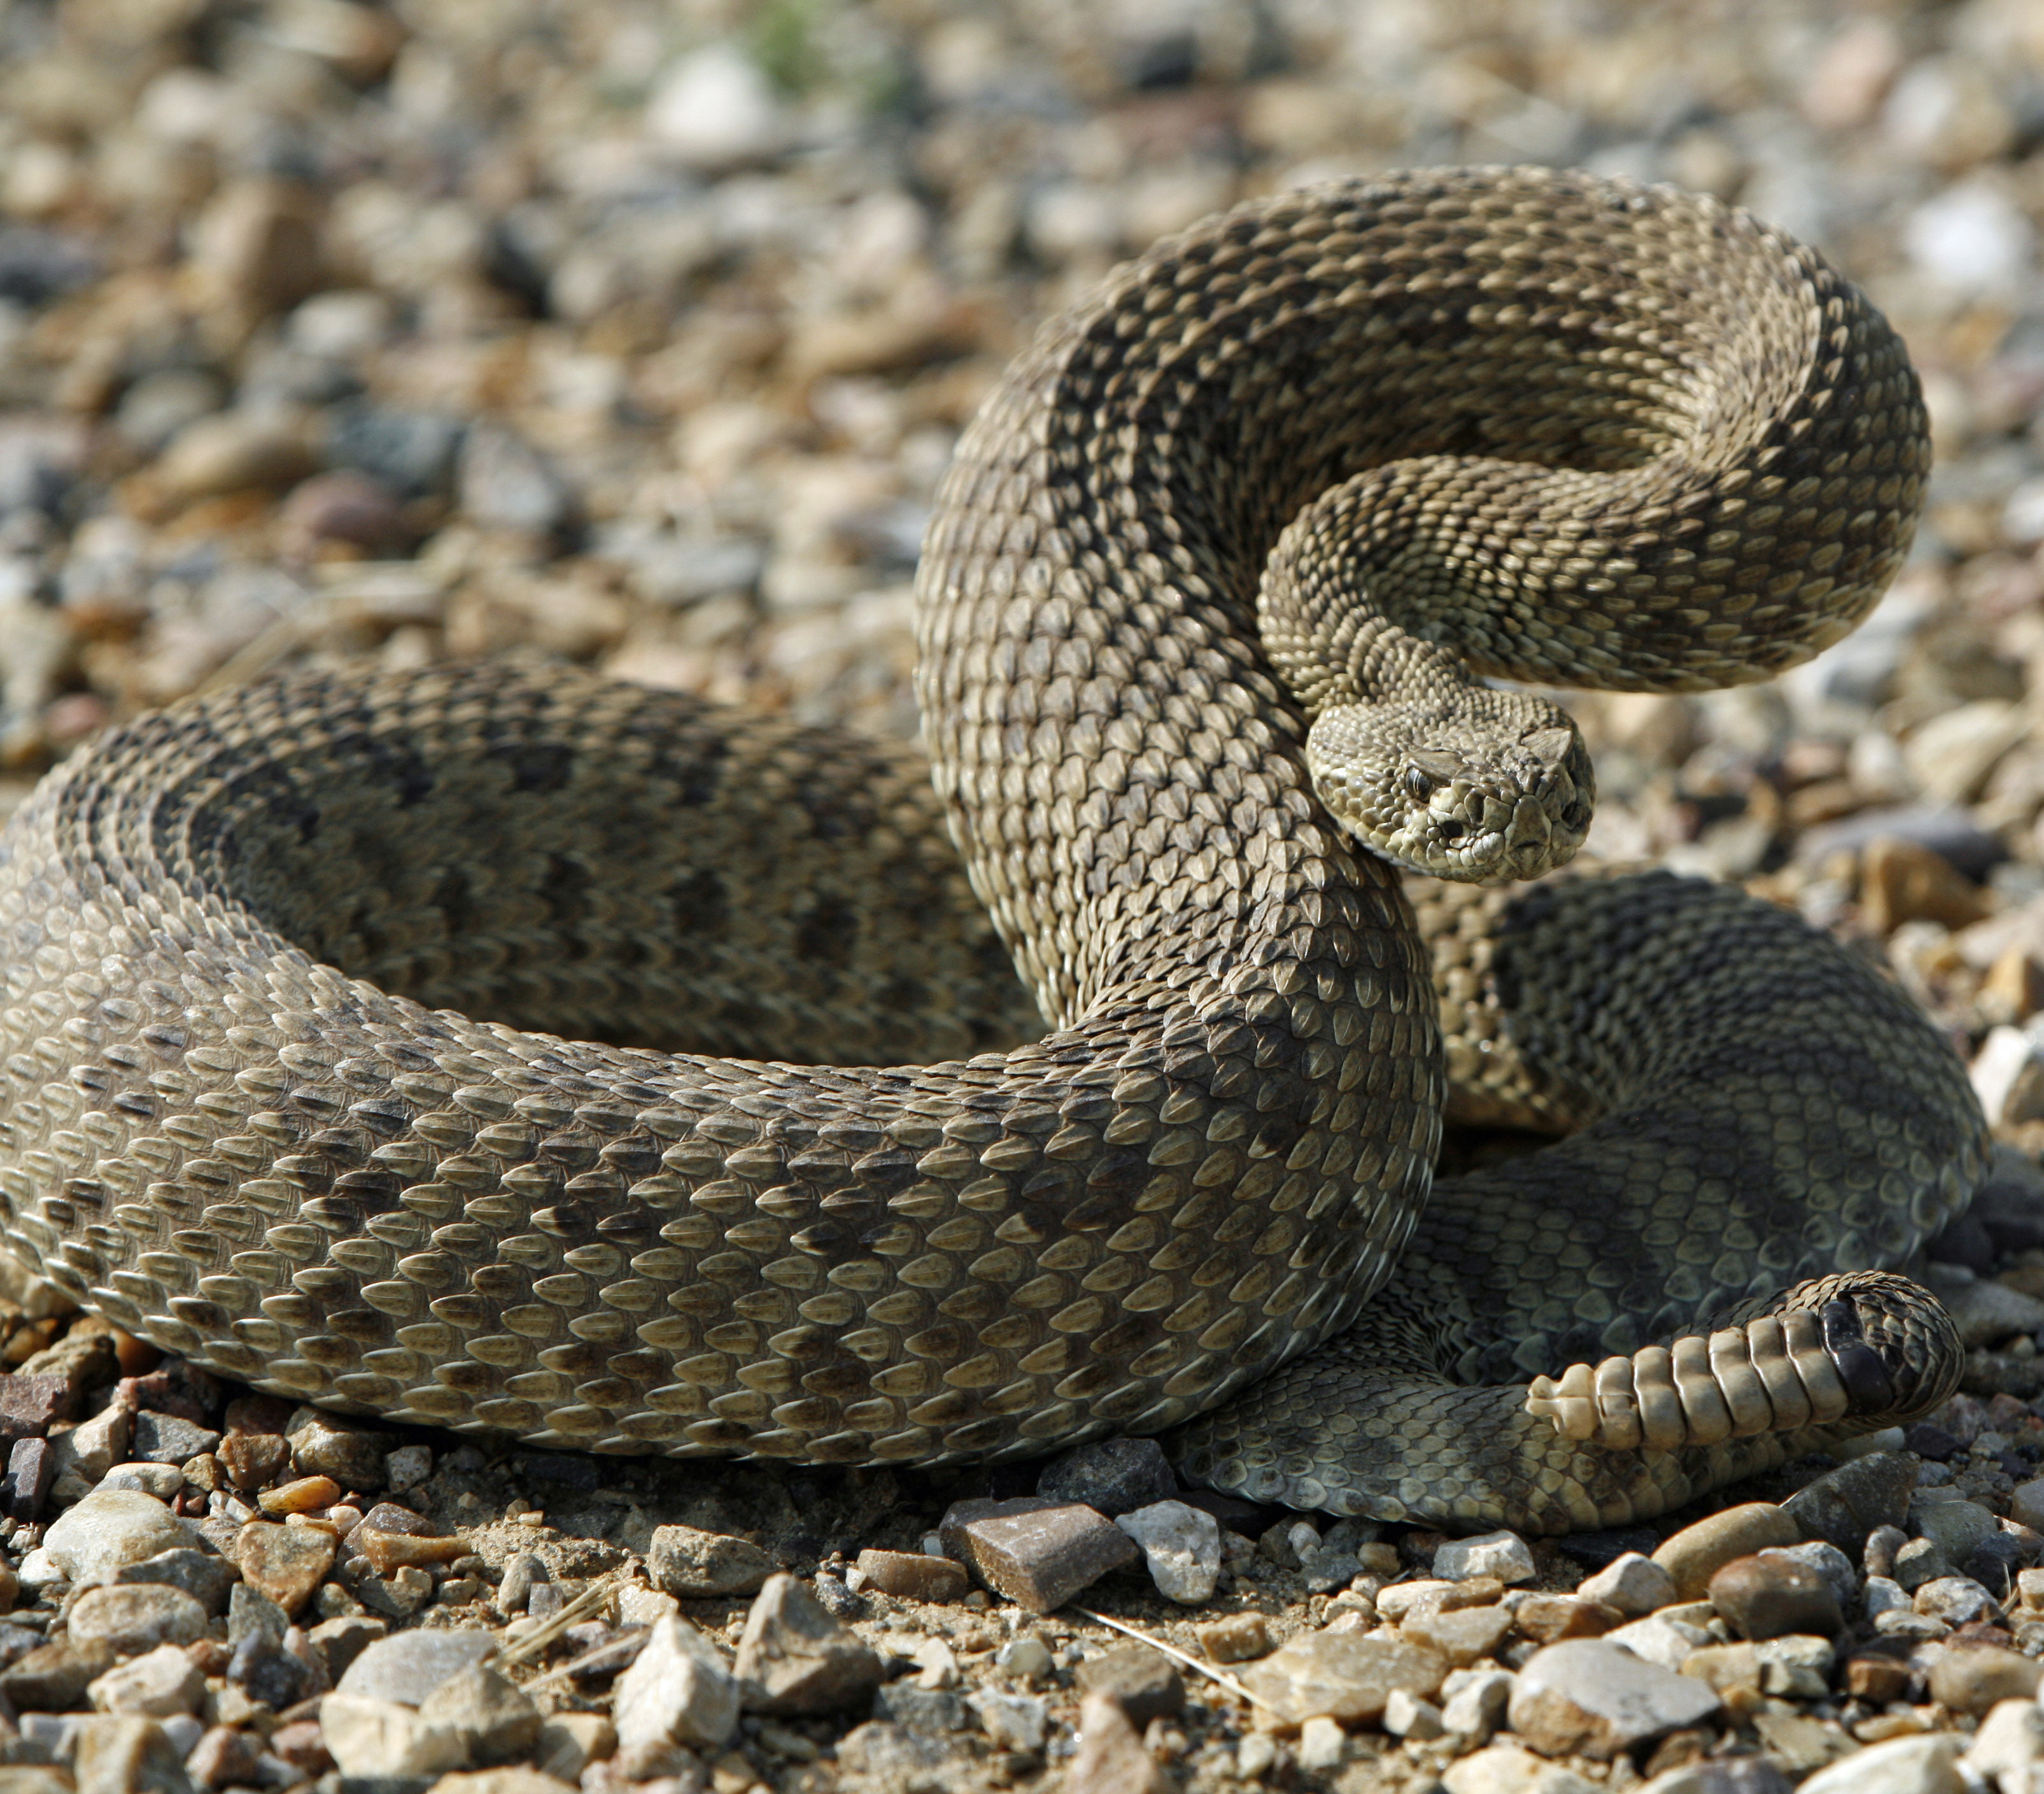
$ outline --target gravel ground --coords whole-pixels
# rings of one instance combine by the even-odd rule
[[[453,0],[0,0],[0,807],[111,720],[285,664],[525,651],[901,737],[912,734],[908,585],[930,498],[961,425],[1035,324],[1155,236],[1233,201],[1319,177],[1439,161],[1545,161],[1677,182],[1744,202],[1835,256],[1903,328],[1927,385],[1939,463],[1913,561],[1865,628],[1780,684],[1703,698],[1574,698],[1600,763],[1596,849],[1735,879],[1885,959],[1968,1056],[2005,1149],[1992,1186],[1927,1267],[1975,1347],[1965,1396],[1851,1464],[1812,1461],[1635,1535],[1477,1547],[1186,1497],[1142,1453],[1092,1455],[1052,1475],[1049,1514],[953,1508],[1033,1493],[1038,1466],[945,1478],[581,1461],[336,1423],[233,1388],[68,1316],[20,1280],[0,1313],[1,1505],[0,1794],[163,1794],[320,1782],[322,1794],[870,1789],[1297,1788],[1552,1794],[1650,1786],[1656,1794],[2015,1794],[2044,1787],[2044,707],[2043,14],[2031,0],[1846,7],[1781,0],[1635,7],[1366,0],[770,0],[762,6]],[[1051,1612],[1057,1575],[1116,1563]]]

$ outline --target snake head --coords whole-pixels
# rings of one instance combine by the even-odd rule
[[[1316,717],[1307,740],[1308,765],[1321,799],[1358,842],[1408,869],[1445,879],[1485,884],[1535,878],[1568,862],[1587,835],[1595,799],[1589,753],[1572,719],[1551,702],[1529,694],[1475,688],[1454,703],[1329,707]]]

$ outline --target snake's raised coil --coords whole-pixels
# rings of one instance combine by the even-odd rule
[[[1984,1129],[1958,1060],[1889,985],[1786,915],[1732,892],[1662,876],[1475,890],[1400,882],[1329,816],[1418,864],[1484,880],[1567,857],[1587,818],[1589,772],[1565,716],[1494,703],[1481,675],[1660,691],[1765,677],[1844,634],[1904,553],[1927,462],[1916,384],[1886,324],[1815,255],[1722,205],[1573,174],[1477,170],[1289,192],[1193,228],[1047,330],[967,432],[936,508],[919,581],[920,685],[938,794],[901,753],[569,673],[456,666],[402,677],[302,676],[138,719],[52,776],[0,840],[0,1183],[10,1246],[121,1325],[263,1388],[358,1410],[607,1452],[734,1453],[840,1465],[1028,1455],[1107,1431],[1171,1429],[1189,1472],[1298,1505],[1452,1524],[1564,1528],[1644,1516],[1835,1429],[1921,1410],[1954,1385],[1950,1324],[1891,1268],[1965,1200],[1983,1165]],[[1458,1104],[1471,1114],[1582,1129],[1546,1152],[1429,1190],[1447,1094],[1437,979]]]

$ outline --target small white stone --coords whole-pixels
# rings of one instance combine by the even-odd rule
[[[770,153],[786,142],[789,127],[769,82],[759,66],[736,46],[715,43],[681,59],[658,84],[647,103],[644,117],[647,133],[688,165],[705,168],[722,167]]]
[[[1471,1669],[1451,1672],[1443,1685],[1444,1701],[1440,1712],[1443,1730],[1454,1736],[1483,1743],[1503,1725],[1515,1679],[1511,1671]]]
[[[1440,1547],[1435,1554],[1433,1569],[1435,1577],[1458,1581],[1480,1577],[1492,1577],[1508,1585],[1530,1580],[1537,1572],[1531,1548],[1516,1535],[1506,1530],[1473,1538],[1452,1541]]]
[[[1309,1773],[1324,1772],[1338,1767],[1345,1755],[1346,1737],[1339,1723],[1324,1715],[1308,1719],[1303,1725],[1297,1750],[1300,1767]],[[1390,1729],[1387,1709],[1387,1730]]]
[[[1391,1735],[1424,1742],[1441,1736],[1445,1729],[1442,1712],[1435,1705],[1402,1689],[1396,1689],[1388,1696],[1381,1721],[1383,1729]]]
[[[1010,1639],[1000,1646],[994,1655],[996,1666],[1015,1677],[1033,1683],[1049,1675],[1055,1666],[1051,1653],[1039,1637],[1032,1632]]]
[[[1213,1594],[1220,1566],[1220,1527],[1215,1516],[1175,1500],[1152,1504],[1118,1517],[1116,1525],[1143,1548],[1154,1583],[1166,1597],[1182,1604],[1196,1605],[1208,1600]]]
[[[926,1689],[939,1690],[956,1686],[960,1680],[959,1667],[951,1647],[944,1639],[934,1638],[927,1639],[914,1651],[912,1659],[918,1666],[917,1686]]]
[[[1884,1612],[1914,1611],[1910,1595],[1891,1578],[1871,1575],[1866,1578],[1862,1588],[1862,1602],[1869,1619],[1877,1619]]]
[[[1643,1617],[1674,1603],[1677,1593],[1673,1580],[1666,1570],[1643,1554],[1628,1551],[1581,1584],[1577,1592],[1580,1598],[1605,1603],[1631,1617]]]

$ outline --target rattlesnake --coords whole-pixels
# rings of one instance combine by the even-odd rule
[[[1769,675],[1844,634],[1893,572],[1914,521],[1927,458],[1915,378],[1886,324],[1814,254],[1717,202],[1565,173],[1451,170],[1301,190],[1244,205],[1158,247],[1045,333],[981,411],[940,494],[919,577],[920,688],[936,783],[905,753],[561,669],[451,665],[412,674],[305,673],[137,719],[53,774],[0,838],[0,1183],[10,1246],[123,1327],[262,1387],[348,1409],[606,1452],[724,1453],[848,1465],[1026,1456],[1108,1432],[1169,1430],[1187,1473],[1270,1499],[1383,1517],[1554,1529],[1648,1515],[1817,1436],[1923,1409],[1954,1386],[1957,1344],[1939,1309],[1890,1267],[1965,1200],[1984,1163],[1984,1127],[1958,1060],[1882,979],[1781,911],[1693,880],[1566,877],[1521,891],[1415,885],[1448,1002],[1459,1101],[1496,1119],[1603,1121],[1539,1156],[1430,1188],[1446,1091],[1430,956],[1399,876],[1327,813],[1412,864],[1482,880],[1565,859],[1587,823],[1589,769],[1565,714],[1480,676],[1673,691]],[[1744,1301],[1746,1325],[1658,1347]],[[1381,715],[1409,696],[1417,729],[1387,739]]]

